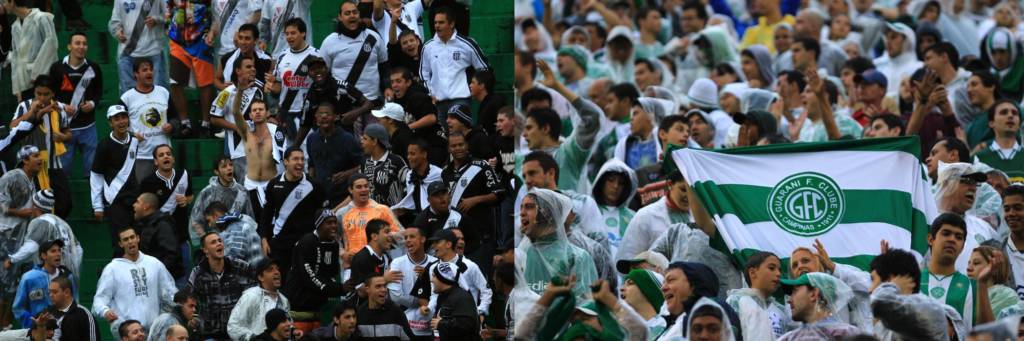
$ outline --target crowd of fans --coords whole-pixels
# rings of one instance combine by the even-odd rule
[[[1024,333],[1024,220],[1024,154],[1020,143],[1024,29],[1020,1],[904,0],[805,1],[789,0],[517,0],[515,8],[515,109],[525,120],[514,172],[524,181],[515,202],[516,286],[511,293],[514,333],[516,339],[605,340],[985,340],[1018,340]],[[679,148],[710,149],[894,137],[915,136],[920,141],[922,169],[908,169],[892,176],[927,175],[939,215],[915,236],[928,240],[925,253],[881,245],[868,267],[859,268],[829,256],[828,249],[842,247],[815,242],[782,254],[763,252],[736,257],[721,245],[719,216],[711,216],[670,155]],[[864,170],[864,177],[886,176],[876,170]]]
[[[107,30],[116,43],[116,75],[102,75],[100,65],[88,59],[89,35],[73,29],[67,41],[68,56],[59,57],[54,17],[29,0],[1,1],[11,23],[12,51],[6,56],[18,105],[0,147],[9,153],[0,185],[0,339],[243,340],[461,340],[509,338],[505,302],[514,285],[512,218],[515,112],[495,90],[496,78],[481,47],[469,35],[469,0],[372,0],[335,2],[336,13],[311,13],[312,0],[114,0]],[[175,142],[187,138],[223,139],[224,155],[210,161],[213,173],[208,183],[193,183],[195,170],[176,161]],[[113,253],[97,273],[83,271],[83,254],[104,258],[97,250],[83,250],[82,234],[109,236]],[[87,230],[67,224],[72,211],[86,211],[110,231]],[[321,42],[313,42],[313,17],[336,20],[336,28]],[[120,100],[106,104],[103,85],[117,81]],[[107,120],[110,135],[97,136],[98,120]],[[79,297],[81,289],[96,284],[94,298]],[[72,193],[89,192],[89,202],[73,202]],[[90,188],[70,189],[80,173]],[[68,16],[68,29],[90,26]],[[198,103],[186,101],[186,91],[197,91]]]

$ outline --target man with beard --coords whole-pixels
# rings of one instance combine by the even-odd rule
[[[340,296],[343,291],[343,286],[338,281],[341,269],[339,261],[339,246],[337,240],[338,219],[328,210],[320,210],[315,221],[316,230],[306,234],[295,243],[290,270],[284,291],[291,298],[296,327],[306,333],[320,327],[319,311],[328,298]]]
[[[931,254],[925,267],[921,270],[920,281],[920,291],[926,295],[952,307],[963,317],[963,321],[971,325],[980,324],[994,320],[988,294],[988,286],[982,281],[972,281],[964,274],[958,271],[956,267],[957,259],[965,249],[965,239],[970,239],[967,222],[956,213],[943,213],[932,222],[927,239]]]
[[[374,102],[374,108],[382,104],[379,67],[388,61],[386,42],[377,32],[364,26],[360,21],[360,10],[356,3],[345,1],[340,4],[336,32],[331,33],[321,44],[321,53],[334,78],[341,81],[339,88],[344,89],[351,87],[358,89],[367,99]],[[373,122],[366,116],[366,112],[349,112],[357,116],[347,116],[342,117],[344,125],[353,125],[359,117],[363,119],[360,125],[354,129],[357,135],[361,135],[362,127]]]
[[[481,224],[464,231],[467,236],[467,250],[475,262],[485,264],[491,264],[487,260],[491,259],[493,252],[493,246],[494,226],[496,226],[494,205],[504,193],[505,186],[501,186],[499,178],[492,168],[484,161],[471,157],[467,138],[462,134],[454,132],[448,136],[449,152],[452,156],[452,161],[442,172],[441,177],[448,185],[451,194],[450,203],[474,222]]]
[[[111,128],[111,134],[99,143],[95,159],[91,171],[90,182],[92,207],[95,219],[109,224],[111,240],[113,244],[114,257],[124,253],[118,246],[117,230],[131,225],[133,217],[132,212],[132,205],[138,194],[138,185],[135,174],[135,162],[141,141],[129,133],[130,117],[126,107],[122,105],[114,105],[108,108],[106,116]]]
[[[845,305],[852,295],[852,290],[841,280],[825,273],[815,272],[802,275],[796,279],[788,280],[781,280],[782,290],[789,296],[788,300],[791,308],[793,321],[802,322],[803,326],[785,334],[778,340],[800,340],[820,338],[832,340],[860,334],[860,330],[853,326],[838,319],[834,314]]]
[[[258,331],[267,329],[263,317],[272,309],[290,310],[289,300],[279,290],[282,286],[280,267],[271,259],[265,259],[256,264],[256,272],[258,285],[245,290],[230,314],[227,327],[228,334],[234,340],[249,340],[258,335]]]
[[[284,161],[285,171],[279,176],[272,179],[267,186],[267,205],[259,221],[259,232],[264,250],[280,264],[292,264],[292,251],[295,244],[310,228],[318,217],[317,213],[323,206],[325,198],[321,185],[315,183],[308,178],[304,172],[305,160],[303,151],[297,147],[290,147],[284,154]]]
[[[227,326],[233,308],[239,300],[244,290],[255,284],[254,270],[253,266],[238,260],[225,256],[223,240],[216,232],[211,232],[201,236],[201,249],[206,258],[201,260],[197,266],[192,269],[186,287],[196,294],[198,301],[198,312],[204,321],[200,333],[203,339],[224,339],[228,337]]]

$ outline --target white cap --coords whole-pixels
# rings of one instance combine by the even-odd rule
[[[109,119],[119,114],[124,114],[128,115],[128,112],[125,106],[121,105],[113,105],[108,108],[106,116],[108,120]]]
[[[404,122],[405,120],[405,113],[404,109],[399,103],[389,102],[385,103],[381,110],[372,110],[371,112],[373,116],[380,118],[386,117],[397,121]]]

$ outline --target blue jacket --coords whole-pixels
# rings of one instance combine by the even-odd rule
[[[22,328],[29,328],[33,325],[31,318],[37,314],[43,311],[50,306],[50,299],[48,293],[49,278],[48,274],[40,265],[36,265],[33,269],[25,273],[21,278],[12,309],[15,317],[21,324]]]

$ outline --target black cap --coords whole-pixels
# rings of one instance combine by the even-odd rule
[[[428,184],[427,191],[428,195],[433,195],[438,194],[443,192],[447,193],[449,190],[446,184],[442,181],[435,181]]]
[[[279,324],[288,320],[289,318],[287,312],[279,308],[274,308],[266,313],[265,318],[265,325],[267,326],[267,330],[272,330],[276,329]]]
[[[44,253],[55,245],[57,245],[61,247],[61,248],[65,247],[65,244],[63,240],[59,239],[55,239],[42,243],[40,246],[38,251],[41,255],[42,254]]]
[[[432,243],[438,241],[442,240],[446,240],[453,243],[453,244],[457,243],[458,239],[454,232],[450,229],[443,229],[434,233],[432,237],[427,240]]]
[[[971,172],[973,173],[969,173],[961,175],[961,179],[965,179],[964,178],[973,180],[977,183],[982,183],[987,181],[987,176],[985,173],[981,172]]]
[[[256,265],[256,274],[259,274],[267,270],[272,265],[277,265],[277,262],[272,258],[264,258],[257,262]]]

